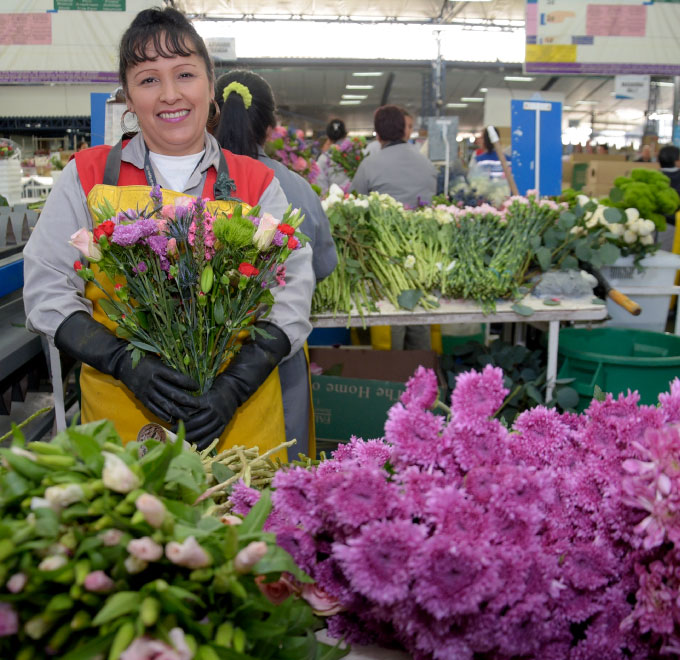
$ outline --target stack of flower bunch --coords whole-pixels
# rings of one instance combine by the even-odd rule
[[[279,471],[274,481],[274,509],[269,525],[300,566],[316,579],[318,590],[327,593],[330,634],[360,644],[377,643],[405,648],[413,658],[451,660],[529,658],[545,660],[646,659],[680,651],[678,521],[680,433],[670,425],[680,423],[680,380],[673,383],[670,394],[660,395],[661,406],[638,406],[638,395],[603,396],[579,416],[539,406],[520,414],[511,430],[490,417],[506,396],[501,369],[488,366],[482,372],[459,375],[449,418],[430,412],[437,395],[436,375],[420,367],[389,415],[383,440],[364,441],[354,438],[316,468]],[[236,493],[242,513],[258,499],[258,493],[242,488]]]
[[[315,183],[319,173],[319,168],[313,156],[311,146],[307,144],[303,131],[299,129],[289,128],[282,126],[277,126],[272,132],[270,139],[265,144],[265,152],[269,157],[280,161],[290,169],[299,174],[311,184]]]
[[[338,254],[338,265],[332,274],[317,285],[313,303],[313,310],[350,314],[354,308],[360,315],[375,310],[377,301],[387,300],[396,306],[412,309],[419,303],[427,308],[431,301],[425,293],[425,283],[413,267],[417,260],[412,254],[415,248],[423,246],[412,233],[415,227],[409,220],[402,204],[387,195],[374,192],[367,196],[344,196],[342,189],[333,183],[327,198],[322,203],[328,215]],[[430,263],[433,269],[437,254],[432,254],[430,261],[422,260],[421,264]]]
[[[264,314],[273,302],[272,288],[285,284],[285,261],[292,252],[300,248],[305,237],[296,230],[302,220],[299,212],[288,209],[281,222],[266,212],[259,217],[257,208],[245,212],[239,204],[231,214],[214,217],[201,199],[180,198],[173,204],[163,204],[162,191],[157,187],[151,190],[151,200],[145,209],[116,213],[107,198],[101,200],[93,233],[83,228],[71,237],[71,243],[80,250],[89,263],[86,268],[79,260],[73,265],[80,277],[104,291],[99,303],[111,321],[115,322],[117,335],[130,341],[133,365],[145,351],[158,354],[165,363],[195,379],[201,392],[209,390],[221,367],[239,349],[235,339],[240,333],[258,331],[252,323],[256,313]],[[99,271],[106,273],[109,283],[95,278]]]
[[[355,136],[353,137],[347,137],[330,146],[327,153],[331,161],[334,163],[346,174],[350,181],[353,179],[360,164],[364,157],[364,150],[366,146],[366,139],[362,136]]]
[[[10,448],[1,449],[0,491],[0,657],[21,660],[56,656],[64,660],[84,660],[97,657],[112,660],[192,660],[214,660],[218,658],[294,658],[341,657],[344,653],[316,643],[312,632],[321,626],[304,598],[291,598],[279,606],[271,602],[267,582],[276,581],[285,570],[300,593],[309,581],[286,552],[274,544],[272,535],[261,531],[271,507],[268,490],[248,517],[221,520],[211,514],[212,499],[202,497],[206,488],[205,473],[198,454],[183,449],[181,434],[176,442],[132,442],[123,447],[111,423],[102,421],[64,431],[50,443],[36,442],[25,444],[19,433]]]

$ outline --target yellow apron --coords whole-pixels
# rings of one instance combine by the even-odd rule
[[[119,381],[83,363],[80,380],[82,393],[81,408],[81,419],[83,423],[104,418],[111,419],[124,443],[135,440],[140,429],[149,422],[163,423],[137,400],[133,394]],[[234,445],[257,446],[261,454],[285,441],[285,428],[280,383],[276,368],[252,397],[241,406],[221,436],[218,451]],[[150,186],[111,186],[99,184],[93,187],[88,196],[87,202],[94,221],[94,210],[107,198],[116,211],[143,208],[149,201]],[[84,295],[93,303],[93,318],[113,332],[117,324],[108,318],[98,301],[107,296],[93,283],[87,282]],[[211,213],[231,211],[237,202],[220,200],[207,202],[207,208]],[[97,280],[109,293],[113,294],[113,284],[94,264],[90,264]],[[163,204],[169,204],[187,195],[163,189]],[[276,452],[272,458],[279,458],[286,463],[286,451]]]

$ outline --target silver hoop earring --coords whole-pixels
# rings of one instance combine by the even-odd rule
[[[122,114],[120,122],[121,127],[123,134],[131,134],[139,132],[139,126],[137,117],[135,113],[129,109],[125,109],[127,110]],[[134,126],[127,127],[126,123],[126,117],[129,113],[134,119]]]

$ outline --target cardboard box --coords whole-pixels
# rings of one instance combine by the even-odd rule
[[[434,369],[442,386],[444,382],[439,366],[437,354],[433,351],[381,351],[359,348],[333,348],[309,347],[310,361],[320,366],[328,374],[312,377],[312,392],[318,449],[326,449],[340,441],[348,441],[353,434],[366,439],[382,437],[388,410],[397,402],[400,395],[405,389],[405,383],[413,374],[419,365]]]
[[[602,160],[593,160],[589,163],[586,176],[586,180],[583,190],[584,194],[596,197],[608,196],[609,192],[614,184],[614,180],[621,176],[629,177],[632,170],[642,168],[659,170],[659,163],[651,163],[627,161],[622,162]]]

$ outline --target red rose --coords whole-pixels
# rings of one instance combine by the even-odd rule
[[[292,236],[288,238],[287,247],[292,250],[293,249],[297,248],[299,246],[299,242],[297,238],[296,238]]]
[[[83,267],[82,263],[80,261],[76,261],[75,263],[74,261],[73,267],[75,271],[80,271]]]
[[[115,225],[112,221],[108,220],[95,227],[93,231],[93,237],[95,242],[99,242],[100,238],[105,235],[105,236],[110,237],[113,233]]]
[[[245,276],[248,277],[256,276],[260,272],[258,268],[246,262],[242,262],[238,267],[238,272]]]
[[[289,236],[293,235],[295,231],[295,229],[291,226],[287,224],[283,223],[282,223],[278,225],[277,229],[282,233]]]

